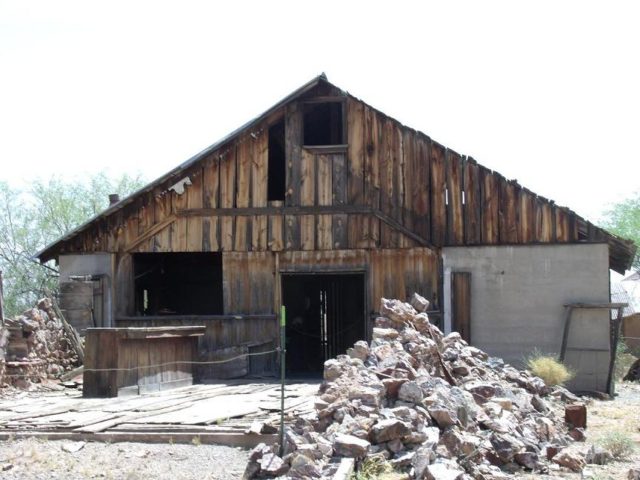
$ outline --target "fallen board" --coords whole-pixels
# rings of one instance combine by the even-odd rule
[[[277,435],[249,432],[253,422],[277,425],[279,420],[279,408],[280,386],[276,383],[259,383],[234,380],[219,384],[196,385],[164,392],[156,392],[134,397],[117,397],[99,400],[82,398],[80,391],[69,391],[21,394],[17,396],[0,398],[0,439],[30,437],[117,442],[122,441],[135,441],[155,443],[168,442],[190,442],[197,437],[200,442],[250,447],[262,442],[269,444],[274,442]],[[318,387],[318,383],[300,383],[285,386],[285,421],[292,422],[300,415],[311,412]]]

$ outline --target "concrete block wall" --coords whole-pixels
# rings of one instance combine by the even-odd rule
[[[565,315],[564,305],[570,303],[609,303],[608,248],[606,244],[568,244],[564,245],[449,247],[443,249],[445,330],[451,329],[450,286],[451,271],[471,272],[471,340],[472,344],[517,366],[522,366],[525,358],[535,349],[548,353],[558,354],[560,349]],[[578,374],[568,386],[575,390],[594,390],[605,391],[609,361],[609,312],[605,310],[574,311],[566,361]]]

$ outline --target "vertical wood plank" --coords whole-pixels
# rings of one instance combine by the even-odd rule
[[[446,213],[445,194],[446,186],[445,161],[445,151],[444,147],[437,143],[432,141],[429,149],[431,170],[430,174],[431,178],[431,240],[434,245],[441,246],[445,244],[446,238]]]
[[[186,189],[187,203],[187,209],[199,209],[203,207],[203,200],[204,196],[203,187],[203,177],[204,173],[202,168],[196,168],[190,176],[192,184]],[[200,215],[186,218],[187,226],[187,237],[186,250],[190,252],[199,252],[203,250],[203,219]]]
[[[515,244],[519,243],[518,237],[517,212],[517,206],[519,186],[515,183],[511,181],[507,181],[504,177],[500,176],[500,210],[499,217],[500,223],[499,227],[500,237],[500,243],[511,244]]]
[[[446,171],[448,196],[447,209],[447,245],[460,245],[464,243],[464,221],[462,201],[462,160],[459,154],[451,150],[447,150],[446,155]]]
[[[317,195],[318,205],[323,206],[332,205],[332,156],[320,154],[316,156],[317,172],[316,181],[317,179]],[[316,236],[317,242],[317,248],[322,249],[332,249],[332,222],[331,215],[317,215],[317,232]]]
[[[219,174],[219,157],[216,155],[212,155],[205,161],[203,171],[203,206],[206,208],[217,208],[219,205],[220,179]],[[203,220],[203,251],[216,251],[220,250],[219,228],[219,221],[218,217],[205,217]]]
[[[231,145],[220,160],[220,207],[225,208],[231,208],[235,207],[236,166],[236,150],[235,145]],[[234,228],[235,218],[232,216],[226,216],[220,218],[220,240],[222,251],[229,251],[233,250],[234,244]]]
[[[407,169],[407,177],[413,189],[412,198],[412,207],[414,214],[413,223],[413,227],[416,233],[428,241],[431,241],[430,194],[431,190],[430,179],[429,139],[422,135],[417,135],[415,149],[415,158],[413,172]]]
[[[301,154],[303,139],[303,116],[302,105],[297,102],[293,102],[287,105],[285,115],[285,145],[287,172],[285,205],[289,206],[296,206],[300,205],[301,172]]]
[[[347,202],[347,178],[346,159],[344,154],[333,154],[329,156],[332,168],[331,174],[332,176],[332,205],[345,205]]]
[[[236,151],[237,174],[236,179],[235,205],[239,208],[250,207],[251,178],[253,149],[254,140],[251,135],[247,135],[240,138]],[[251,227],[250,223],[251,217],[247,216],[237,216],[235,221],[234,248],[235,251],[248,251],[251,241],[250,239]]]
[[[315,205],[315,194],[316,190],[315,185],[316,180],[315,173],[315,155],[303,149],[301,160],[301,206],[311,206]],[[305,215],[299,217],[300,239],[300,246],[302,250],[313,250],[315,247],[315,235],[316,223],[314,215]]]
[[[349,96],[346,103],[347,114],[348,156],[348,203],[354,205],[360,205],[364,204],[364,104]]]
[[[519,193],[519,221],[518,225],[519,231],[519,235],[518,233],[520,243],[531,243],[536,240],[535,233],[536,226],[535,217],[535,195],[527,189],[521,189]]]
[[[368,205],[377,210],[380,209],[380,198],[381,194],[380,177],[381,138],[382,134],[381,127],[377,113],[365,104],[364,108],[365,132],[365,143],[364,170],[365,180],[364,184],[365,192],[365,200]],[[380,220],[376,217],[372,215],[365,217],[368,221],[363,224],[362,237],[363,243],[367,243],[370,248],[374,248],[379,245],[380,237]]]
[[[283,215],[270,215],[268,218],[268,246],[271,251],[279,251],[283,250],[284,244],[284,234]],[[279,202],[273,202],[276,203],[281,203]]]
[[[402,172],[403,195],[402,206],[402,223],[410,230],[415,231],[414,223],[415,217],[415,206],[414,202],[416,199],[416,177],[421,174],[417,157],[417,142],[416,133],[412,130],[405,128],[402,134],[402,161],[403,165]]]
[[[333,249],[346,249],[348,246],[348,234],[347,230],[348,222],[348,215],[344,214],[336,214],[332,216],[332,229]]]
[[[186,251],[187,245],[187,218],[181,217],[176,219],[170,227],[171,235],[171,241],[172,251],[177,252],[182,252]],[[185,190],[182,194],[178,194],[174,191],[171,192],[172,206],[172,212],[178,212],[187,208],[188,195],[187,191],[191,186],[185,186]]]
[[[300,227],[299,217],[296,215],[285,215],[285,249],[290,250],[300,250],[300,240],[301,236]]]
[[[268,164],[268,130],[266,127],[251,144],[250,156],[251,166],[251,205],[255,207],[263,207],[267,206]],[[252,216],[251,223],[251,250],[256,251],[263,251],[267,250],[268,217],[263,215],[259,216]]]
[[[481,214],[480,187],[478,165],[472,158],[468,158],[464,165],[464,188],[465,200],[464,204],[465,234],[465,244],[474,245],[481,243]]]
[[[499,218],[500,190],[499,181],[495,173],[479,165],[479,172],[481,191],[481,203],[482,207],[481,212],[481,229],[482,243],[487,244],[496,244],[499,240]]]

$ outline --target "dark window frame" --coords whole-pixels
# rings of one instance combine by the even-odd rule
[[[346,97],[316,97],[316,98],[305,100],[301,102],[302,112],[302,147],[312,151],[325,151],[328,153],[331,151],[344,151],[347,147],[348,142],[347,119],[347,106]],[[341,138],[342,142],[338,143],[316,144],[307,144],[305,141],[305,115],[309,106],[323,104],[329,104],[334,103],[340,104],[341,112],[340,116],[341,124]]]

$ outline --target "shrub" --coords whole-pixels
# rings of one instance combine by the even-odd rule
[[[624,459],[630,456],[634,452],[635,446],[634,442],[630,435],[621,431],[610,431],[604,436],[600,440],[602,447],[609,451],[615,459]]]
[[[555,357],[538,352],[534,352],[527,360],[527,368],[535,375],[543,379],[548,386],[561,385],[573,378],[576,373],[556,359]]]
[[[358,471],[351,476],[351,480],[371,480],[379,478],[383,475],[392,471],[390,464],[380,457],[369,457],[362,461],[358,470]]]

